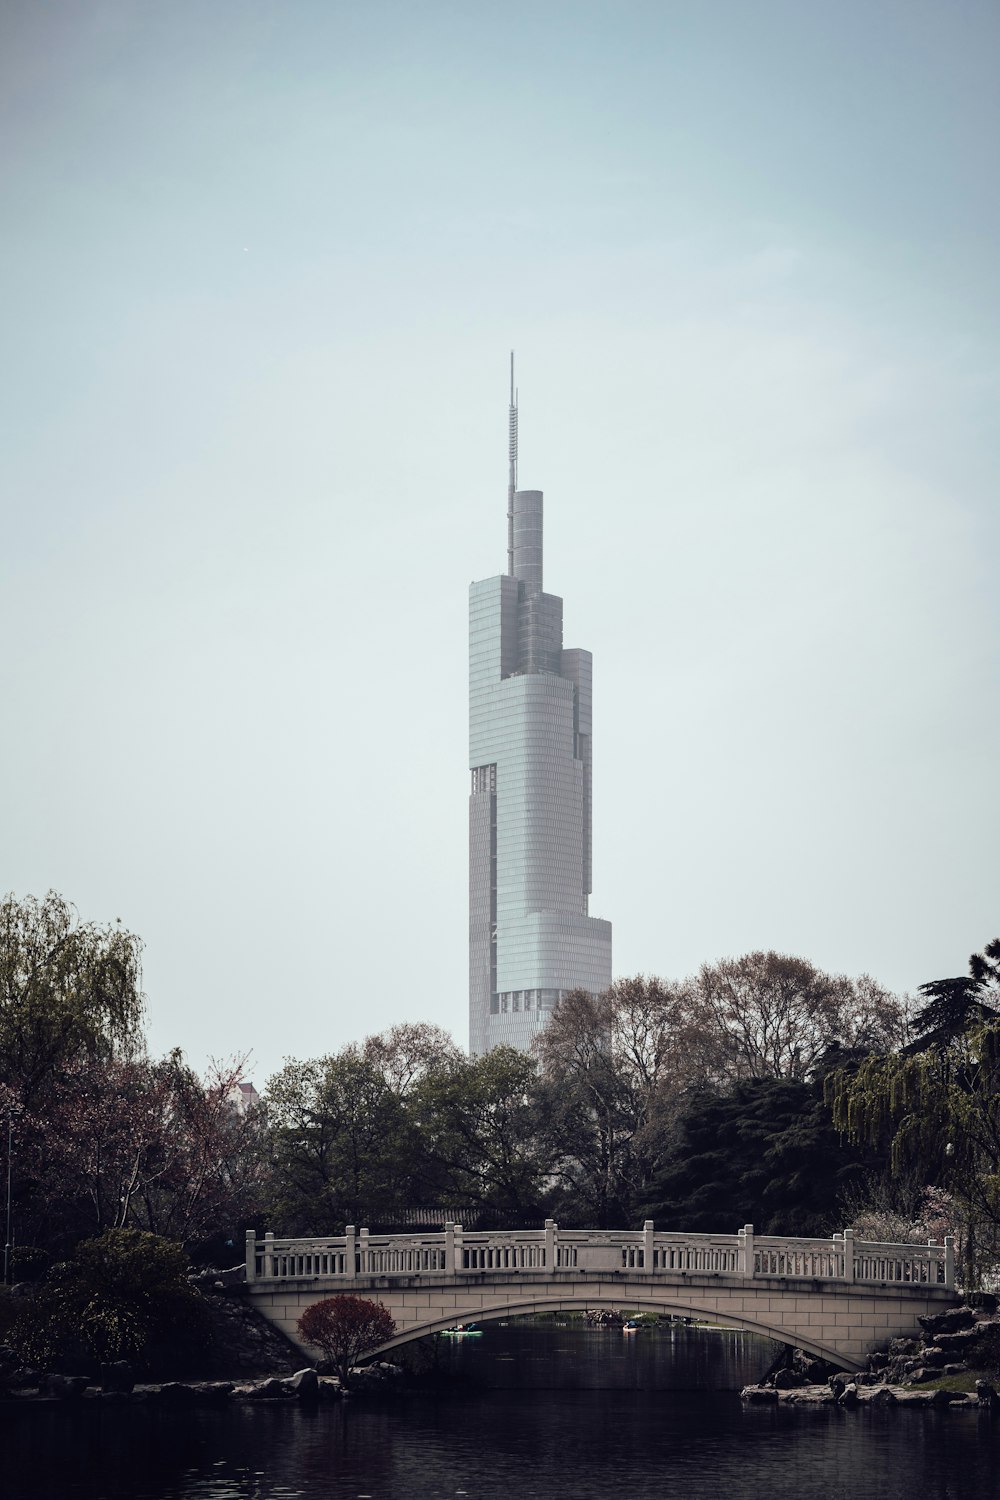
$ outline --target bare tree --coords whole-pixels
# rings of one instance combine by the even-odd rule
[[[814,1072],[822,1056],[833,1047],[862,1052],[879,1052],[900,1044],[905,1036],[904,1004],[866,975],[857,979],[823,973],[807,960],[774,952],[756,952],[702,967],[697,977],[685,985],[684,1051],[707,1082],[724,1083],[750,1078],[784,1078],[805,1082]]]
[[[598,997],[579,990],[564,998],[535,1044],[547,1103],[546,1114],[556,1149],[556,1175],[576,1205],[596,1216],[599,1225],[629,1221],[634,1197],[643,1190],[668,1118],[673,1076],[679,1065],[678,1029],[684,1017],[682,988],[642,975],[618,981]]]
[[[427,1023],[404,1022],[386,1031],[366,1038],[361,1049],[364,1060],[380,1072],[388,1088],[399,1097],[409,1094],[417,1082],[432,1068],[453,1065],[464,1060],[464,1055],[447,1032],[437,1026]]]

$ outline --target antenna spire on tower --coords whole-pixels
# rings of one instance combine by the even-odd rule
[[[517,394],[514,383],[514,352],[511,350],[510,361],[509,447],[509,462],[507,532],[508,575],[514,576],[514,497],[517,486],[518,433],[518,419]]]

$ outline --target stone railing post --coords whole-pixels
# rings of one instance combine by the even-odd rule
[[[844,1277],[847,1281],[854,1282],[855,1276],[854,1239],[853,1230],[846,1228],[843,1232]]]
[[[372,1274],[369,1244],[369,1230],[368,1226],[362,1226],[359,1231],[359,1244],[358,1248],[359,1256],[359,1275],[366,1276]]]
[[[250,1228],[246,1232],[245,1241],[246,1245],[245,1258],[245,1278],[248,1283],[254,1281],[256,1276],[256,1231]]]
[[[945,1283],[946,1287],[953,1289],[955,1285],[955,1240],[953,1236],[945,1236],[944,1240],[945,1254]]]
[[[550,1273],[556,1269],[557,1239],[557,1226],[554,1220],[550,1218],[545,1220],[545,1261],[546,1271]]]
[[[654,1220],[645,1220],[643,1227],[643,1267],[644,1271],[651,1274],[654,1267]]]
[[[273,1278],[275,1273],[274,1268],[274,1260],[273,1245],[274,1237],[273,1232],[269,1231],[265,1233],[264,1242],[264,1250],[263,1273],[265,1279]]]
[[[464,1268],[463,1226],[459,1223],[455,1223],[453,1227],[454,1231],[454,1269],[456,1273],[461,1272]]]
[[[455,1224],[451,1221],[446,1221],[444,1228],[445,1242],[444,1267],[444,1274],[453,1277],[456,1273],[455,1248]]]
[[[350,1279],[355,1279],[357,1274],[356,1226],[352,1224],[345,1226],[344,1275]]]
[[[743,1276],[752,1278],[755,1272],[754,1229],[753,1224],[747,1224],[738,1231],[738,1239],[739,1271]]]

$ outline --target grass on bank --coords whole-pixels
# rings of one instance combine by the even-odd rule
[[[984,1380],[995,1386],[1000,1382],[1000,1371],[988,1368],[977,1368],[951,1375],[944,1375],[932,1380],[923,1380],[911,1388],[921,1391],[931,1391],[942,1390],[950,1392],[974,1393],[977,1380]]]

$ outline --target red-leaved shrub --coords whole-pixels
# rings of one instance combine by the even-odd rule
[[[361,1356],[393,1337],[396,1332],[396,1323],[382,1303],[345,1293],[327,1298],[310,1305],[297,1321],[298,1333],[305,1342],[320,1349],[335,1365],[342,1384],[347,1385],[351,1369]]]

